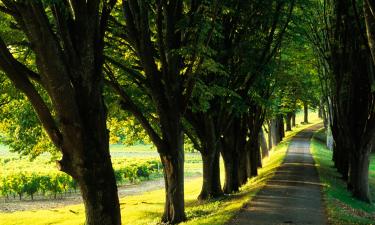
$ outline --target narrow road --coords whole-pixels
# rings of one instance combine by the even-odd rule
[[[313,158],[310,152],[310,140],[314,132],[323,125],[319,124],[306,129],[297,134],[292,140],[283,163],[277,170],[275,176],[268,181],[266,185],[249,203],[247,207],[243,208],[233,220],[228,223],[230,225],[234,224],[241,225],[270,225],[291,224],[306,225],[310,224],[317,225],[323,225],[327,224],[321,192],[321,186]]]

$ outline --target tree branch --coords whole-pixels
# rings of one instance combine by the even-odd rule
[[[114,75],[110,69],[106,69],[107,74],[110,79],[104,81],[108,85],[118,94],[122,101],[121,102],[121,107],[125,110],[131,112],[140,123],[150,137],[153,142],[157,148],[157,150],[162,149],[163,143],[162,139],[159,136],[147,119],[138,107],[132,100],[130,96],[125,92],[121,86],[117,81]]]
[[[18,62],[9,51],[6,46],[1,37],[0,39],[0,67],[19,90],[20,90],[28,97],[34,108],[42,124],[55,146],[61,150],[62,142],[63,142],[61,133],[56,124],[49,109],[44,101],[30,81],[29,82],[28,75],[29,77],[28,71],[25,70],[25,66]]]

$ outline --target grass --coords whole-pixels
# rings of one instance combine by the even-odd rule
[[[189,225],[200,225],[205,224],[210,225],[214,224],[217,225],[224,224],[234,216],[265,184],[267,180],[273,176],[276,169],[282,162],[285,156],[291,137],[304,128],[310,126],[311,125],[301,125],[293,131],[287,133],[284,141],[282,142],[270,152],[270,157],[265,159],[263,163],[264,167],[259,170],[259,176],[250,179],[248,183],[242,187],[240,192],[232,195],[226,196],[218,200],[200,201],[196,199],[200,191],[202,181],[202,177],[193,179],[185,183],[185,190],[186,212],[188,217],[188,221],[182,224]],[[84,224],[84,210],[82,204],[68,206],[61,208],[46,210],[22,211],[11,213],[0,213],[0,220],[2,225],[28,225],[33,224],[37,225],[52,224],[67,225],[80,224]],[[122,218],[123,224],[129,224],[133,225],[144,224],[158,224],[164,205],[164,190],[162,189],[145,193],[141,195],[124,197],[120,199]],[[196,161],[197,159],[186,159]]]
[[[332,158],[332,151],[327,149],[324,142],[325,138],[324,130],[322,129],[315,134],[311,144],[311,149],[319,174],[321,182],[323,185],[323,195],[326,206],[326,210],[329,223],[335,225],[359,225],[361,224],[366,225],[375,224],[375,204],[368,204],[355,199],[351,195],[349,191],[347,191],[345,182],[340,177],[333,165]],[[369,177],[371,194],[373,199],[375,200],[375,155],[373,154],[371,158],[371,161]]]

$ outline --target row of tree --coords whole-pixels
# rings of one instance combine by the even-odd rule
[[[370,155],[375,143],[374,77],[374,37],[375,33],[374,12],[374,2],[368,0],[360,1],[338,0],[315,1],[313,6],[316,10],[310,12],[305,21],[307,25],[305,31],[315,50],[320,70],[320,77],[324,98],[324,109],[329,139],[333,137],[333,159],[336,168],[348,185],[348,189],[352,192],[354,197],[367,202],[371,202],[368,182]]]
[[[267,150],[281,141],[284,134],[284,114],[286,118],[287,129],[291,129],[298,106],[303,103],[307,115],[307,105],[317,105],[319,96],[316,67],[305,54],[312,51],[303,40],[296,24],[303,18],[304,6],[310,1],[284,0],[277,1],[265,0],[246,1],[240,0],[221,1],[217,0],[152,0],[148,1],[124,0],[120,3],[115,0],[89,0],[23,1],[1,0],[0,5],[0,67],[3,74],[0,104],[13,105],[16,98],[20,108],[2,107],[1,114],[13,119],[15,125],[5,118],[5,130],[22,134],[23,144],[8,136],[8,142],[21,152],[31,154],[29,143],[37,145],[46,134],[63,158],[58,163],[60,169],[74,178],[77,182],[83,197],[86,213],[86,224],[122,224],[115,177],[110,157],[107,124],[108,118],[119,120],[135,119],[156,147],[163,165],[166,195],[165,207],[162,222],[176,223],[186,220],[184,205],[184,138],[188,138],[202,155],[203,163],[203,185],[199,199],[206,199],[237,191],[249,178],[257,175],[257,170],[261,165],[261,158],[267,156]],[[224,160],[225,170],[225,185],[221,188],[219,160],[220,154]],[[268,123],[269,144],[267,149],[262,131],[264,123]],[[25,110],[23,106],[35,109],[38,120],[31,120],[30,110]],[[45,133],[34,126],[39,120]],[[33,129],[33,133],[21,132],[22,128]],[[14,92],[13,86],[24,94]]]

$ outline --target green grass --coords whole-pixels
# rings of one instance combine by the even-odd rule
[[[351,195],[349,191],[347,191],[345,182],[340,177],[333,166],[332,157],[332,151],[328,150],[322,140],[324,140],[324,130],[322,129],[314,135],[311,144],[311,149],[319,174],[321,182],[323,185],[323,194],[326,206],[327,214],[330,224],[336,225],[353,224],[357,225],[361,224],[366,225],[375,224],[375,204],[368,204],[355,199]],[[369,180],[370,180],[370,188],[373,200],[375,200],[375,155],[372,155],[371,160]]]
[[[242,187],[240,192],[223,198],[218,200],[200,201],[196,199],[200,191],[202,182],[202,178],[196,178],[185,183],[185,190],[186,212],[188,217],[188,221],[182,224],[191,225],[196,225],[200,224],[215,225],[225,224],[229,220],[264,186],[267,180],[273,176],[276,169],[282,162],[285,156],[287,148],[290,142],[290,138],[298,132],[309,125],[301,125],[292,132],[288,132],[285,140],[270,152],[270,157],[265,159],[263,163],[264,167],[259,170],[259,176],[251,179],[246,185]],[[83,204],[48,210],[21,211],[12,213],[0,213],[0,220],[2,225],[28,225],[33,224],[37,225],[52,224],[66,225],[83,224],[84,220],[84,213]],[[123,224],[129,224],[133,225],[142,224],[158,224],[164,205],[164,190],[162,189],[135,196],[130,196],[120,199],[122,218]],[[192,163],[200,161],[199,157],[185,159],[197,170],[201,170],[201,165],[200,167]]]

